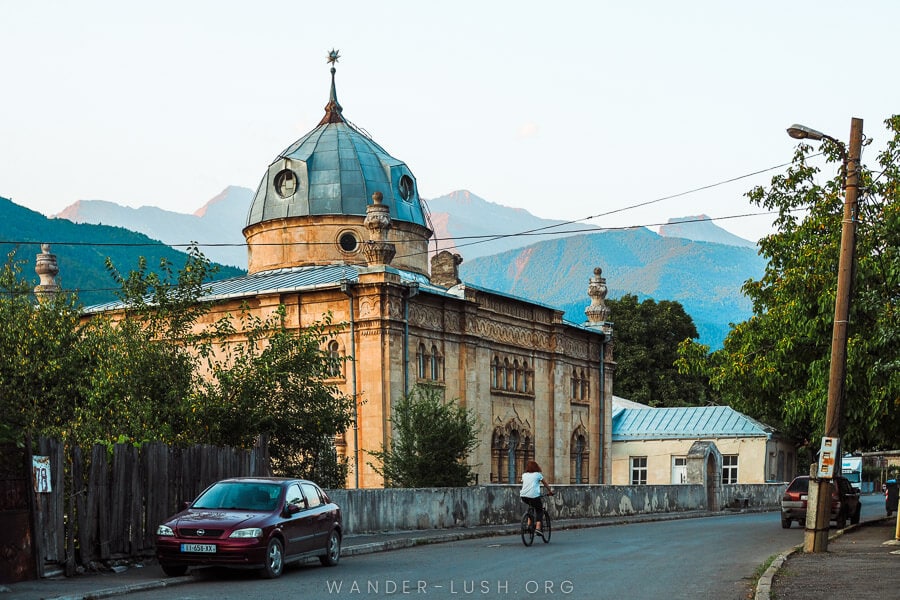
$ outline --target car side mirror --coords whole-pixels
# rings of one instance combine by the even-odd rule
[[[185,501],[182,506],[182,510],[186,510],[191,507],[191,504],[193,504],[189,501]]]
[[[287,504],[284,512],[286,516],[290,516],[299,513],[302,509],[300,505],[296,504]]]

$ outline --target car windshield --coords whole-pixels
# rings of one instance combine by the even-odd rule
[[[790,485],[787,491],[794,492],[807,493],[809,485],[809,479],[804,477],[795,479]]]
[[[203,509],[249,510],[254,511],[271,511],[275,509],[281,489],[279,485],[256,482],[219,482],[208,489],[193,503],[192,508]]]

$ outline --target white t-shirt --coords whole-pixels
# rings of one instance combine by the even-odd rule
[[[527,472],[522,474],[522,488],[520,492],[520,497],[536,498],[540,496],[541,492],[541,482],[543,478],[542,473],[538,472],[529,473]]]

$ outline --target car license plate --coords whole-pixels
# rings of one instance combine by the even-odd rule
[[[216,545],[212,544],[181,544],[181,552],[216,553]]]
[[[806,501],[808,498],[808,496],[804,494],[805,495],[801,495],[800,498],[802,501]]]

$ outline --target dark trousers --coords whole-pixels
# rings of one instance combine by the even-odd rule
[[[520,497],[523,502],[535,509],[535,516],[537,522],[543,522],[543,506],[542,499],[539,497],[534,498],[524,497]]]

